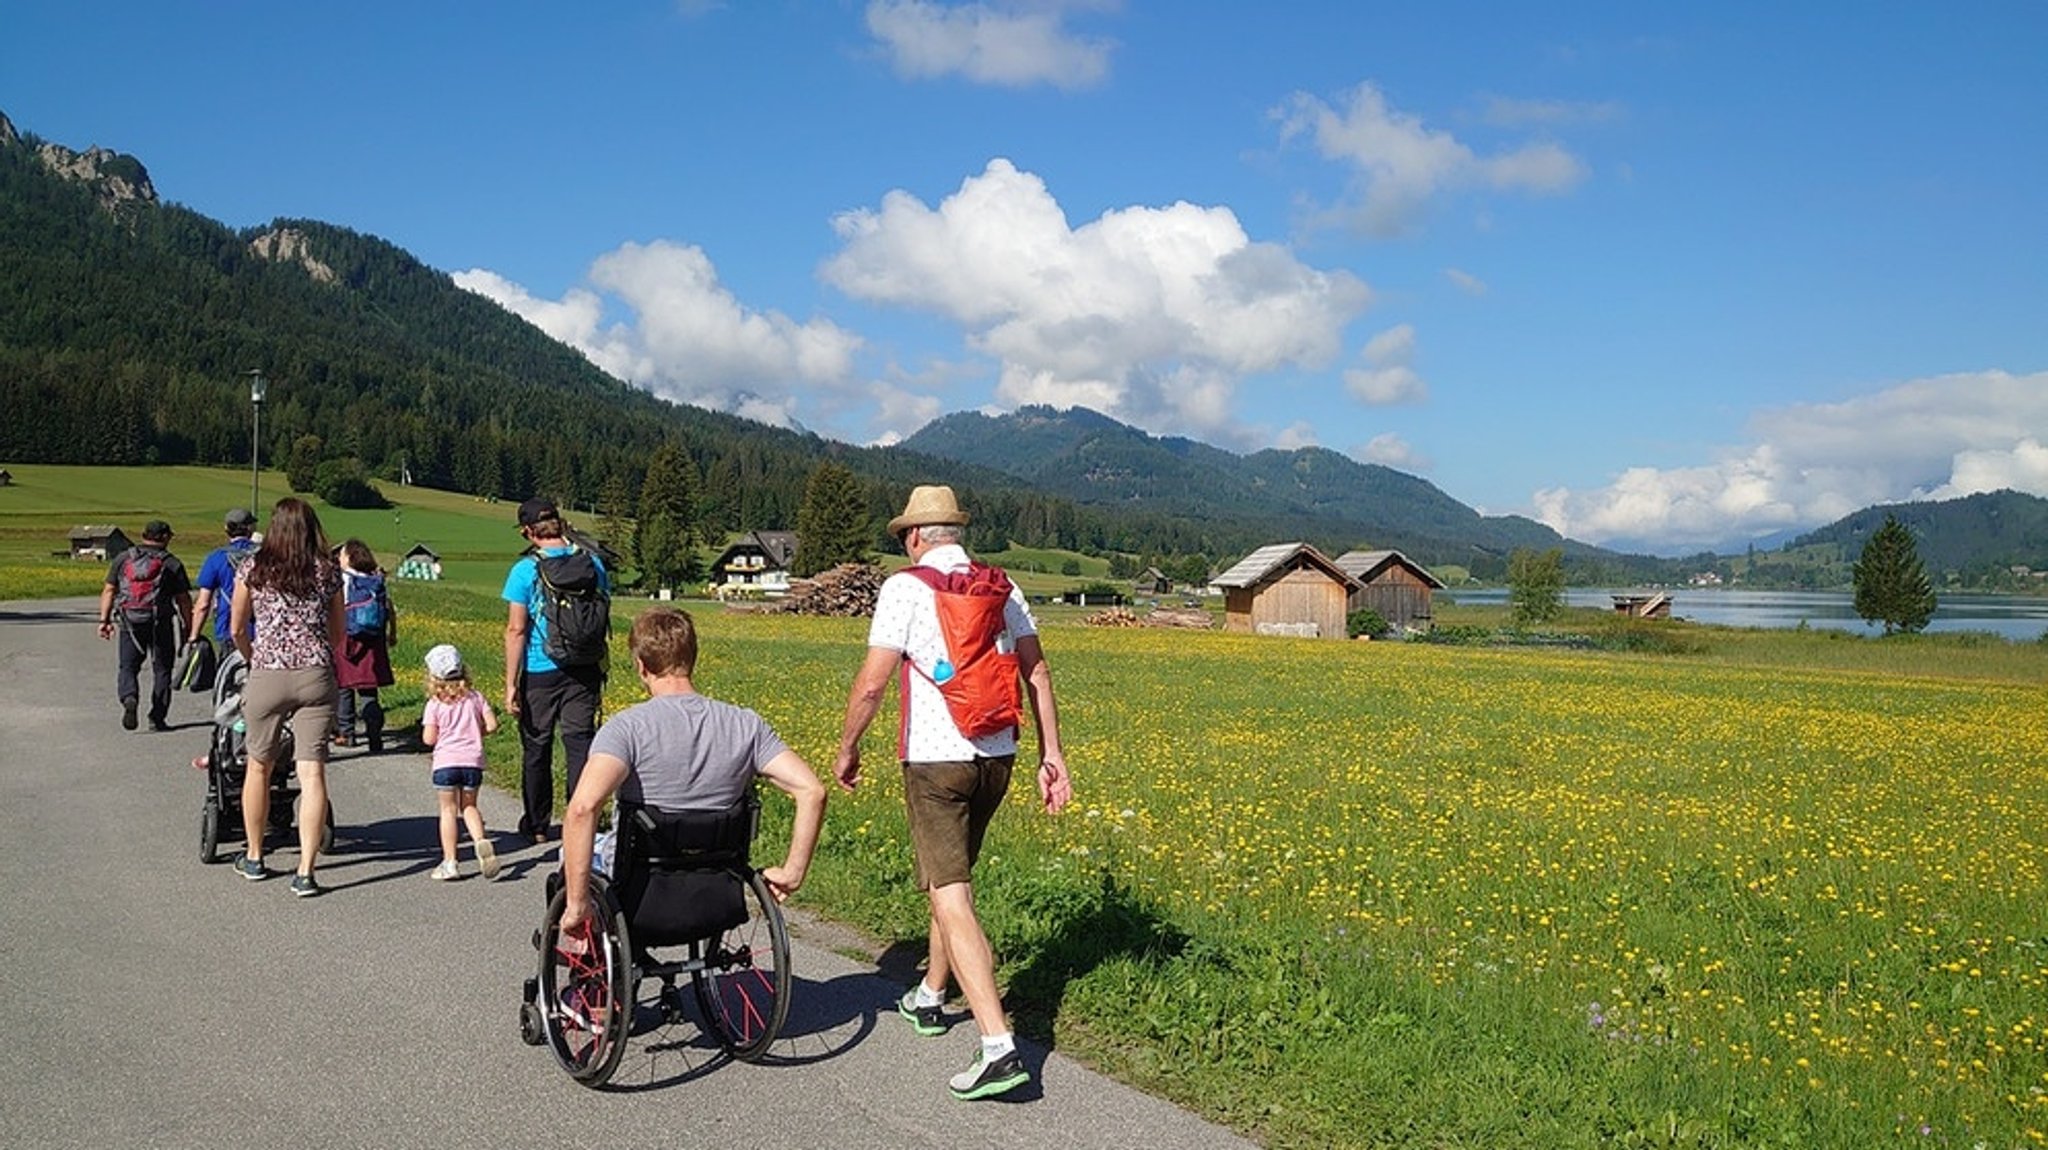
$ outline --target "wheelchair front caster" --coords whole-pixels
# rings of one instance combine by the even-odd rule
[[[523,1043],[530,1046],[541,1046],[546,1040],[543,1020],[539,1007],[531,1002],[522,1004],[519,1013],[520,1036]]]

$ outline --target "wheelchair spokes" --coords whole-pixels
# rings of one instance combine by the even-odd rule
[[[748,922],[690,949],[703,968],[692,973],[694,988],[708,1028],[732,1057],[750,1061],[764,1054],[780,1030],[788,1009],[790,962],[788,939],[780,908],[769,893],[764,880],[756,873],[747,882]]]
[[[621,1060],[633,1019],[630,942],[603,884],[594,884],[591,913],[582,925],[566,933],[558,928],[563,899],[557,894],[541,936],[543,959],[537,991],[541,1030],[563,1068],[579,1081],[597,1086],[609,1079]]]

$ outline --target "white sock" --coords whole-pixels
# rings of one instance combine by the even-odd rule
[[[1012,1033],[1006,1032],[1001,1034],[981,1036],[982,1056],[985,1063],[993,1062],[1015,1051],[1015,1046]]]
[[[947,999],[943,990],[933,990],[920,980],[914,992],[913,1006],[917,1008],[925,1009],[942,1006]]]

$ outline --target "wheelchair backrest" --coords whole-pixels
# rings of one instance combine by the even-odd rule
[[[620,802],[618,820],[620,869],[632,869],[641,865],[657,870],[748,869],[751,843],[758,823],[759,799],[751,788],[739,802],[721,811],[666,811],[642,805]]]

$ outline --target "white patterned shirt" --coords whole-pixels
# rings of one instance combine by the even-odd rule
[[[917,577],[899,572],[885,580],[878,594],[867,645],[901,652],[907,663],[899,677],[900,726],[897,755],[905,762],[959,762],[982,756],[1010,755],[1018,750],[1015,728],[971,740],[959,733],[940,691],[927,677],[947,651],[937,618],[935,591]],[[1022,595],[1013,585],[1005,611],[1006,630],[997,649],[1013,652],[1016,639],[1037,634],[1035,622]],[[957,545],[943,545],[927,551],[921,564],[943,572],[964,571],[971,564],[965,549]]]

